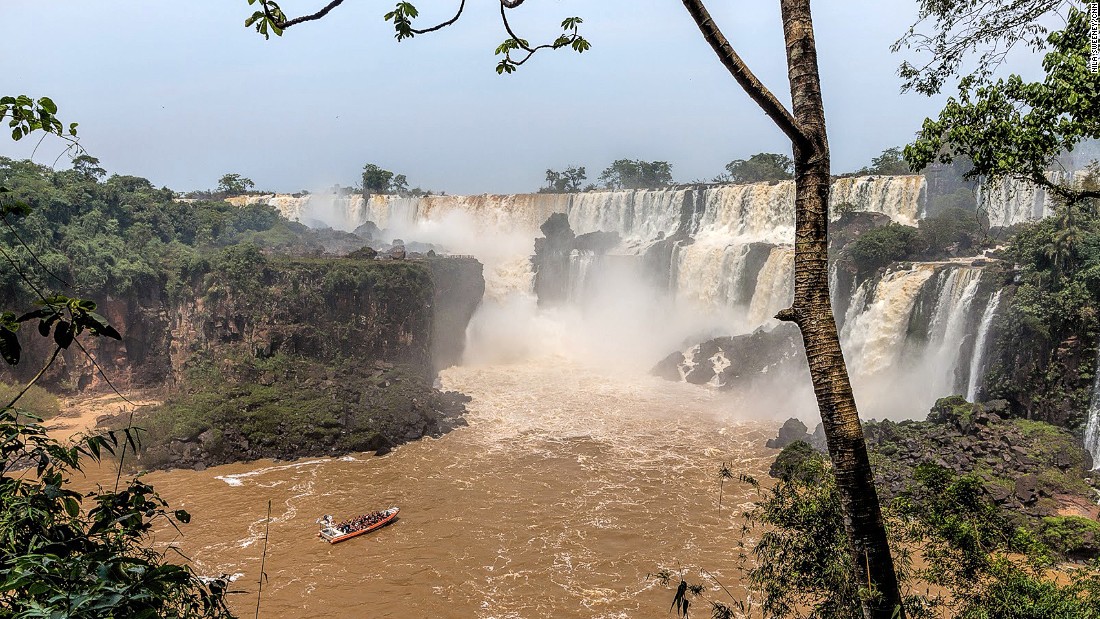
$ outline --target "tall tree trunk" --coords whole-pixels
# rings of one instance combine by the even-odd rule
[[[754,77],[721,33],[700,0],[682,0],[708,42],[743,88],[792,140],[795,165],[795,290],[793,306],[780,312],[777,318],[796,323],[802,333],[811,375],[839,491],[846,530],[860,587],[870,587],[877,595],[863,597],[863,615],[868,619],[893,619],[901,606],[900,593],[885,531],[866,446],[830,303],[828,268],[828,201],[830,181],[829,151],[809,0],[780,0],[788,62],[788,73],[793,104],[791,113]]]

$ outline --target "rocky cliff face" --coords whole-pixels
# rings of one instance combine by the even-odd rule
[[[459,363],[464,352],[466,327],[480,303],[485,291],[485,283],[482,264],[472,257],[455,257],[451,258],[437,258],[428,260],[433,290],[431,303],[432,331],[430,354],[433,369],[437,371]]]
[[[271,259],[247,273],[230,274],[215,267],[195,275],[182,288],[170,294],[163,282],[150,283],[128,298],[101,300],[99,311],[124,335],[121,342],[102,338],[90,339],[84,344],[102,370],[102,374],[76,346],[64,352],[44,376],[41,384],[54,390],[75,392],[107,389],[104,373],[118,389],[170,387],[179,383],[188,362],[197,355],[216,355],[219,347],[244,345],[259,359],[281,353],[327,362],[351,356],[364,362],[380,361],[408,366],[426,378],[460,359],[466,324],[479,303],[484,287],[480,264],[476,260],[442,257],[416,261],[336,259]],[[52,351],[51,341],[30,335],[24,337],[25,361],[6,371],[8,380],[27,380],[42,367]]]

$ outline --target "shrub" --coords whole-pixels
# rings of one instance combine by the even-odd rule
[[[890,224],[870,230],[862,234],[849,246],[848,254],[860,273],[870,273],[893,262],[907,258],[912,252],[914,241],[918,235],[915,228],[895,223]]]

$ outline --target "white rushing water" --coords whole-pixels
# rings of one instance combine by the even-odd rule
[[[931,325],[928,345],[930,353],[924,360],[929,367],[932,393],[946,395],[955,393],[956,374],[962,354],[960,349],[971,314],[971,307],[981,281],[982,269],[973,267],[955,267],[945,272]]]
[[[992,323],[999,307],[1002,291],[998,290],[991,294],[983,313],[976,338],[971,360],[966,397],[968,401],[976,401],[985,372],[984,359],[987,341]]]
[[[1044,188],[1029,182],[1012,179],[1004,179],[995,183],[980,183],[978,190],[978,204],[985,208],[991,227],[1005,227],[1020,223],[1036,221],[1054,213],[1054,199]],[[1053,171],[1047,173],[1047,177],[1053,182],[1061,184],[1074,182],[1076,176],[1071,172]]]
[[[933,266],[921,265],[913,269],[893,271],[884,276],[875,288],[873,300],[862,312],[857,307],[846,322],[842,337],[846,357],[852,370],[859,376],[871,376],[881,373],[894,366],[900,355],[914,304],[924,285],[936,273]],[[855,293],[857,297],[865,298],[869,294],[865,291]]]
[[[1093,463],[1093,469],[1100,469],[1100,348],[1098,348],[1097,370],[1092,394],[1084,438],[1085,449],[1092,455]]]

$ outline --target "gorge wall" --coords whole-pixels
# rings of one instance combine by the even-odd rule
[[[365,260],[349,258],[294,259],[264,256],[257,254],[211,265],[171,292],[163,281],[148,281],[125,299],[103,299],[98,310],[124,335],[121,341],[91,337],[85,345],[103,373],[75,346],[64,352],[42,378],[44,385],[62,391],[107,390],[103,372],[117,388],[157,388],[179,384],[190,361],[195,357],[216,358],[224,348],[242,349],[261,359],[279,353],[325,362],[347,359],[354,363],[368,364],[378,361],[406,366],[430,381],[437,370],[457,362],[463,352],[466,324],[480,302],[484,286],[481,264],[471,258],[440,257],[418,260]],[[14,380],[26,380],[39,370],[52,351],[52,342],[39,337],[26,337],[26,362],[7,370]]]

